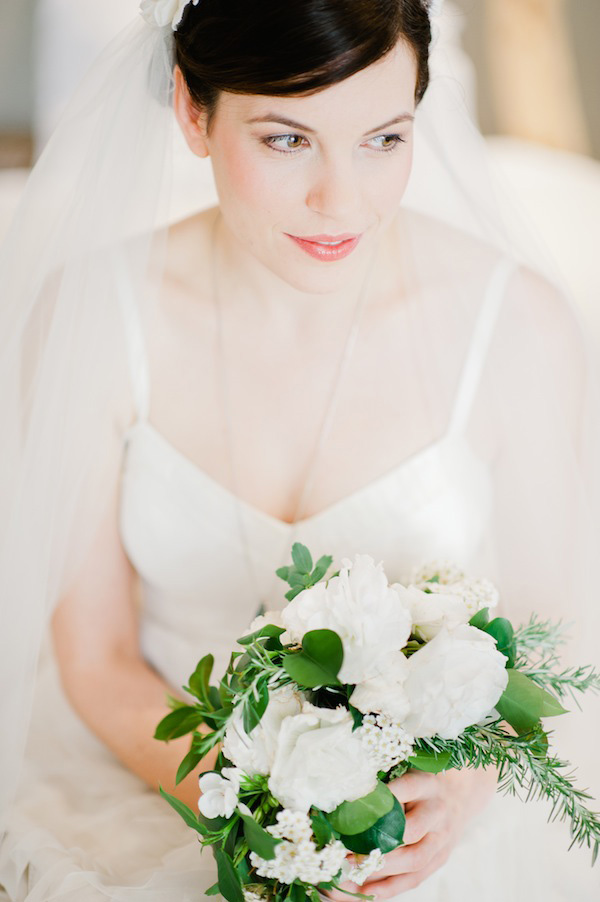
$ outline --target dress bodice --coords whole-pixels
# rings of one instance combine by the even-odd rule
[[[215,676],[221,676],[237,637],[245,632],[257,609],[257,582],[261,600],[269,609],[284,604],[282,584],[273,574],[289,558],[292,541],[303,541],[317,557],[328,552],[337,562],[360,551],[382,561],[391,581],[407,581],[414,566],[427,559],[447,558],[472,567],[475,561],[490,575],[491,557],[483,542],[494,502],[488,465],[475,455],[466,439],[465,428],[502,298],[514,264],[503,259],[494,270],[480,309],[463,368],[450,422],[444,435],[364,487],[293,526],[241,501],[183,455],[148,422],[149,381],[141,330],[132,299],[124,294],[124,308],[129,336],[138,418],[126,432],[121,491],[120,526],[123,545],[142,582],[141,644],[147,660],[176,688],[184,683],[201,655],[215,653]],[[255,576],[249,573],[244,538],[245,534]]]

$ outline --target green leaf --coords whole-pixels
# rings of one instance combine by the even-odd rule
[[[489,622],[489,608],[484,608],[479,611],[469,620],[469,624],[479,629],[484,630]]]
[[[497,648],[507,659],[507,667],[511,668],[514,667],[516,656],[516,646],[512,624],[506,618],[495,618],[486,625],[484,630],[496,640]]]
[[[265,678],[259,681],[256,686],[259,697],[257,701],[253,695],[248,697],[245,701],[243,708],[243,727],[246,733],[250,734],[254,728],[258,725],[267,707],[269,699],[269,695],[267,683],[267,679]]]
[[[304,574],[310,574],[313,567],[313,563],[311,555],[307,548],[303,544],[296,542],[292,548],[292,560],[297,570]]]
[[[246,814],[239,812],[244,824],[244,834],[247,842],[250,849],[261,857],[267,860],[272,860],[275,856],[275,848],[282,841],[274,837],[261,826],[257,822],[254,818]]]
[[[374,849],[380,848],[383,853],[389,852],[403,844],[403,838],[405,826],[405,814],[402,806],[394,796],[392,808],[369,829],[359,834],[341,835],[340,838],[346,848],[359,854],[367,854]]]
[[[327,819],[333,828],[341,834],[348,835],[363,833],[370,828],[380,819],[392,809],[395,797],[387,785],[378,781],[374,790],[365,796],[357,800],[344,802],[333,811],[327,814]]]
[[[206,831],[205,827],[200,821],[197,815],[185,804],[175,797],[169,794],[159,787],[160,794],[183,819],[187,825],[202,835],[206,835]]]
[[[319,582],[325,575],[332,563],[332,557],[328,555],[320,557],[311,575],[311,581],[313,585]]]
[[[298,652],[290,652],[282,656],[282,664],[289,676],[301,686],[312,688],[325,685],[341,685],[338,676],[343,660],[343,646],[338,634],[331,630],[325,629],[308,631],[304,636],[302,642],[302,650]]]
[[[290,890],[287,898],[292,902],[306,902],[307,895],[306,890],[301,883],[293,882],[290,886]]]
[[[311,823],[317,846],[320,847],[325,846],[329,841],[333,835],[333,831],[330,823],[320,810],[316,810],[311,817]]]
[[[276,570],[276,575],[284,581],[286,582],[288,581],[289,573],[292,567],[286,566],[282,566]]]
[[[198,708],[190,706],[182,706],[171,712],[160,721],[155,731],[154,738],[161,741],[168,741],[182,736],[193,731],[198,726],[204,722],[204,716]]]
[[[501,717],[505,720],[520,734],[528,733],[539,725],[540,717],[555,716],[566,713],[566,709],[549,693],[534,683],[529,677],[517,670],[512,669],[508,671],[508,686],[495,706]]]
[[[266,624],[254,632],[237,639],[237,643],[243,646],[249,645],[258,639],[265,637],[270,637],[278,638],[285,630],[285,628],[272,624]]]
[[[244,902],[244,898],[243,894],[241,881],[230,856],[225,852],[219,849],[215,849],[214,854],[217,865],[219,889],[221,893],[228,902]]]
[[[217,882],[204,891],[204,894],[208,896],[218,895],[220,892],[219,886],[218,882]]]
[[[353,720],[353,731],[361,726],[365,715],[358,709],[349,703],[348,704],[349,711],[352,716]]]
[[[214,658],[212,654],[208,654],[199,661],[194,672],[190,677],[188,690],[189,688],[190,693],[203,702],[208,708],[212,707],[209,696],[209,683],[210,677],[214,664]]]
[[[424,772],[433,773],[439,773],[448,769],[451,757],[451,753],[449,750],[445,751],[441,751],[437,753],[432,750],[420,749],[407,760],[410,767]]]
[[[288,601],[292,601],[300,592],[304,591],[304,586],[298,586],[289,590],[285,595],[285,597]]]
[[[196,748],[192,747],[181,762],[178,768],[175,781],[177,785],[186,777],[191,773],[201,760],[203,756]]]

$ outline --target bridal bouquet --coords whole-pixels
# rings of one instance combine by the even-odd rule
[[[600,688],[600,675],[589,667],[560,669],[556,649],[562,640],[559,626],[535,617],[516,630],[504,617],[489,618],[499,594],[488,580],[468,577],[452,564],[422,566],[408,586],[389,584],[381,565],[365,554],[343,562],[339,572],[327,577],[333,559],[323,556],[315,565],[307,548],[294,544],[291,565],[276,571],[290,586],[284,610],[260,614],[239,642],[219,686],[210,686],[213,655],[202,657],[185,690],[195,699],[191,705],[171,698],[172,711],[159,724],[155,738],[166,741],[192,732],[191,748],[178,769],[177,782],[187,776],[214,746],[221,744],[214,771],[200,775],[199,814],[163,791],[163,795],[215,854],[218,880],[206,894],[220,893],[230,902],[302,902],[306,896],[319,902],[319,890],[338,888],[345,880],[361,885],[383,865],[383,855],[402,844],[405,812],[387,784],[411,768],[436,773],[451,768],[497,766],[501,790],[551,799],[553,815],[569,819],[573,842],[590,846],[595,860],[600,842],[600,818],[584,805],[590,795],[574,787],[566,771],[569,765],[551,754],[542,718],[566,713],[560,701],[569,693]]]

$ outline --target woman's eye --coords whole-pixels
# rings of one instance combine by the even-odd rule
[[[395,150],[401,143],[405,143],[406,139],[397,134],[389,134],[387,135],[381,135],[371,139],[374,142],[381,142],[375,146],[377,150],[387,152]]]
[[[301,149],[305,140],[302,136],[294,134],[290,134],[286,135],[270,136],[263,139],[264,143],[276,151],[289,154]]]

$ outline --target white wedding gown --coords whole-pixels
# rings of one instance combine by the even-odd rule
[[[10,899],[32,902],[93,902],[106,899],[130,902],[188,902],[204,899],[203,891],[216,881],[211,852],[201,852],[195,836],[162,799],[125,770],[69,709],[59,690],[50,655],[34,719],[26,784],[11,832],[0,849],[0,885],[5,885]],[[145,657],[175,688],[184,683],[201,655],[215,653],[215,678],[223,672],[236,638],[244,632],[255,613],[255,601],[239,531],[234,496],[175,449],[148,421],[150,386],[139,326],[132,301],[126,311],[139,418],[125,434],[121,505],[122,541],[142,583],[141,641]],[[502,261],[492,276],[470,344],[447,434],[380,478],[299,524],[295,537],[317,554],[331,553],[335,560],[361,552],[383,561],[390,580],[406,580],[414,564],[425,558],[452,558],[467,567],[477,561],[481,573],[492,560],[482,542],[492,503],[492,484],[485,464],[471,451],[464,432],[511,267]],[[510,898],[518,902],[591,902],[600,899],[598,876],[589,869],[589,852],[572,851],[567,858],[568,834],[565,824],[546,825],[547,810],[540,804],[525,805],[498,795],[472,824],[445,866],[405,898],[418,902],[494,902]],[[251,552],[267,605],[281,604],[282,584],[275,586],[274,569],[288,558],[292,526],[242,502]]]

